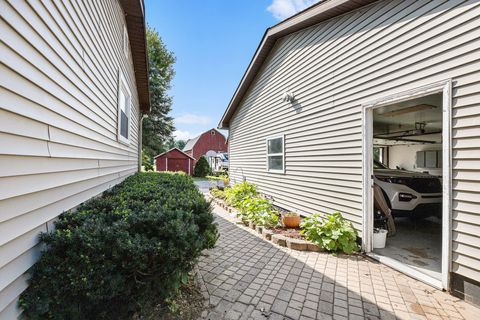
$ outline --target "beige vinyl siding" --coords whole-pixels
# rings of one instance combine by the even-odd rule
[[[99,1],[29,1],[0,0],[0,75],[0,303],[0,319],[13,319],[21,312],[16,308],[17,298],[26,287],[26,272],[39,256],[38,235],[52,227],[51,221],[64,211],[70,209],[113,186],[135,172],[138,166],[138,139],[139,105],[131,56],[126,57],[123,51],[124,13],[117,0]],[[132,93],[132,110],[129,145],[117,142],[117,90],[119,69],[123,74]]]
[[[271,195],[279,206],[305,214],[316,212],[330,213],[339,209],[361,231],[362,213],[362,104],[384,97],[447,79],[453,79],[453,252],[453,271],[479,281],[480,187],[480,19],[480,1],[382,1],[286,36],[278,41],[241,102],[230,123],[229,149],[230,155],[230,173],[233,181],[239,181],[243,178],[258,184],[261,190]],[[285,133],[285,174],[267,173],[266,168],[266,137]],[[282,101],[282,94],[287,91],[295,92],[296,101],[293,105]]]

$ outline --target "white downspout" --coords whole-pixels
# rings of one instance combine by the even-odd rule
[[[143,124],[144,114],[140,113],[139,125],[139,129],[138,146],[138,172],[141,172],[142,166],[142,147],[143,141],[142,143]]]

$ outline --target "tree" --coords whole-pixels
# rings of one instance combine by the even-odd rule
[[[211,173],[211,169],[207,159],[203,156],[202,155],[195,165],[194,170],[194,176],[197,177],[204,177],[210,174]]]
[[[184,140],[176,140],[172,138],[173,139],[171,139],[165,143],[165,149],[169,150],[173,148],[177,148],[181,150],[183,150],[184,146],[186,145],[186,141]]]
[[[175,73],[173,66],[176,60],[174,54],[166,48],[157,31],[152,28],[148,27],[146,33],[149,68],[149,78],[150,98],[151,112],[143,119],[143,133],[142,137],[144,154],[150,158],[166,150],[165,144],[172,139],[172,134],[174,130],[173,119],[169,114],[172,107],[172,97],[168,95],[168,91],[171,87],[171,81]]]
[[[185,140],[176,140],[175,143],[176,147],[181,150],[183,150],[184,146],[185,148],[186,142]]]

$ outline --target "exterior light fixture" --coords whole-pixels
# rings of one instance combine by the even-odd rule
[[[288,102],[293,103],[295,100],[295,96],[293,92],[285,92],[282,97],[282,101],[284,102]]]

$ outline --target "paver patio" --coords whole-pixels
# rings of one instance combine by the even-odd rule
[[[214,210],[221,235],[216,248],[208,251],[198,264],[198,270],[203,293],[211,307],[201,317],[209,319],[396,319],[479,319],[480,310],[444,292],[435,289],[361,255],[346,256],[323,253],[294,251],[287,248],[277,246],[259,237],[254,231],[236,224],[233,215],[216,206]]]

